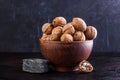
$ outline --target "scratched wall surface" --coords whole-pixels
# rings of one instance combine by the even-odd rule
[[[94,45],[93,52],[120,52],[120,0],[0,0],[0,52],[39,52],[39,44],[38,40],[40,36],[41,38],[41,27],[43,23],[47,22],[51,22],[52,19],[57,16],[61,16],[65,17],[68,21],[68,22],[74,17],[80,17],[84,19],[88,25],[92,25],[96,27],[98,31],[98,36],[94,41]]]

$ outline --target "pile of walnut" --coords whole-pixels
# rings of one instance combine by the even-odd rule
[[[67,23],[66,19],[63,17],[57,17],[53,19],[52,23],[46,23],[42,26],[42,30],[43,34],[41,38],[42,40],[53,41],[59,41],[67,43],[75,41],[82,41],[95,39],[97,35],[97,31],[95,27],[91,26],[87,26],[84,20],[80,18],[77,17],[72,19],[72,22]]]

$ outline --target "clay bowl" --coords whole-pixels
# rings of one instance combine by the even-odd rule
[[[88,59],[89,55],[90,56],[93,46],[93,40],[81,41],[75,41],[71,43],[65,43],[58,41],[45,41],[39,40],[40,42],[40,46],[41,52],[44,58],[45,58],[50,61],[55,70],[61,72],[67,72],[74,71],[74,70],[82,60],[84,60]]]

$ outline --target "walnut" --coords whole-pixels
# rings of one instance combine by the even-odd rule
[[[54,18],[52,23],[54,27],[60,26],[64,26],[67,22],[65,18],[63,17],[57,17],[55,18]]]
[[[44,33],[40,39],[39,38],[40,42],[40,43],[44,43],[45,39],[46,41],[47,35],[45,34]]]
[[[63,42],[68,43],[73,42],[73,38],[72,35],[68,34],[63,34],[60,39],[62,43]]]
[[[50,36],[52,35],[48,35],[45,40],[48,41],[50,41]]]
[[[92,63],[91,65],[88,61],[84,60],[81,62],[80,61],[79,67],[79,71],[82,72],[92,72],[93,70],[93,68]]]
[[[49,38],[49,35],[43,34],[41,38],[39,39],[40,41],[40,43],[44,43],[45,40],[46,42]]]
[[[49,36],[49,40],[52,41],[59,41],[60,39],[60,37],[56,34],[52,34]]]
[[[88,26],[85,32],[85,35],[87,39],[91,40],[96,38],[97,36],[97,32],[96,28],[92,26]]]
[[[43,34],[41,38],[42,40],[46,40],[46,39],[48,36],[49,35]]]
[[[84,33],[80,31],[76,31],[73,36],[74,40],[77,41],[85,41],[85,37]]]
[[[78,17],[74,18],[73,18],[72,22],[71,22],[73,26],[74,26],[76,30],[84,32],[86,29],[86,24],[84,20],[80,18],[76,18]]]
[[[60,37],[62,34],[62,27],[61,26],[57,26],[59,27],[55,27],[52,31],[52,34],[56,34]]]
[[[63,28],[63,33],[67,33],[72,35],[73,33],[74,35],[75,30],[71,23],[66,24]]]
[[[51,34],[53,27],[51,23],[45,23],[42,27],[42,31],[43,33],[48,35]]]
[[[72,21],[73,22],[67,23],[67,22],[65,18],[60,16],[61,17],[57,17],[53,19],[52,23],[47,23],[43,24],[42,29],[43,35],[40,39],[40,40],[45,41],[45,40],[50,41],[57,41],[68,42],[72,42],[73,40],[76,41],[82,41],[94,39],[97,37],[97,32],[96,28],[92,27],[94,26],[88,26],[88,28],[84,20],[78,17],[73,18]]]

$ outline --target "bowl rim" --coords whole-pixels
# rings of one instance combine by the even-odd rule
[[[52,43],[60,43],[67,44],[74,43],[78,43],[89,42],[93,42],[93,40],[89,40],[81,41],[75,41],[67,43],[66,42],[56,41],[50,41],[44,40],[44,43],[49,43],[47,42]],[[39,40],[41,44],[41,39],[39,39]]]

